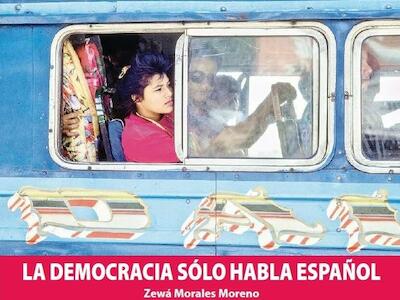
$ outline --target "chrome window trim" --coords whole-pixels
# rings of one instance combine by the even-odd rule
[[[333,144],[333,105],[328,99],[334,88],[334,70],[328,73],[328,64],[334,64],[334,58],[330,55],[335,46],[335,42],[329,43],[330,48],[328,48],[328,40],[326,36],[313,28],[305,28],[301,26],[298,28],[291,27],[283,28],[279,27],[275,28],[270,26],[267,28],[259,29],[187,29],[187,42],[185,43],[184,68],[184,79],[188,77],[188,38],[193,37],[234,36],[305,36],[310,37],[317,41],[319,49],[319,55],[318,64],[314,64],[314,68],[318,68],[318,72],[312,74],[319,76],[318,82],[319,89],[314,91],[313,98],[320,101],[314,101],[313,106],[313,117],[315,121],[319,121],[313,123],[313,130],[317,129],[318,139],[318,145],[316,154],[311,159],[292,159],[268,158],[187,158],[187,143],[184,142],[184,153],[185,158],[184,163],[190,165],[208,165],[211,169],[215,169],[219,170],[221,165],[228,165],[245,167],[258,166],[264,171],[288,170],[303,171],[310,171],[320,168],[325,162],[331,152]],[[185,111],[188,105],[188,85],[186,79],[183,82],[183,111]],[[183,126],[183,130],[182,134],[185,140],[188,136],[187,127]],[[318,115],[317,119],[314,118],[317,113]]]
[[[400,35],[400,21],[390,20],[384,20],[380,21],[368,21],[357,24],[349,33],[346,39],[345,48],[345,90],[350,96],[348,100],[345,100],[345,150],[348,161],[356,168],[362,171],[370,173],[400,173],[400,161],[376,160],[370,160],[362,154],[361,125],[361,67],[360,63],[361,59],[361,47],[363,42],[368,38],[373,36],[392,35]]]
[[[334,104],[328,98],[335,91],[336,69],[336,42],[333,34],[329,28],[320,22],[297,22],[283,21],[281,22],[221,22],[187,23],[151,23],[129,24],[101,24],[73,25],[65,27],[56,34],[51,44],[49,91],[49,152],[52,159],[63,168],[75,170],[104,170],[127,171],[178,170],[209,171],[265,171],[269,172],[284,171],[313,171],[321,168],[326,164],[332,152],[334,144]],[[309,30],[324,40],[326,44],[325,63],[324,67],[326,76],[320,83],[320,109],[326,111],[319,114],[319,121],[324,125],[319,131],[324,131],[325,141],[325,151],[320,155],[319,159],[310,164],[310,160],[295,160],[285,159],[283,163],[272,163],[277,160],[269,159],[267,163],[259,159],[233,160],[221,160],[199,159],[194,163],[186,159],[181,163],[159,163],[155,164],[124,162],[98,162],[92,163],[72,162],[62,157],[58,150],[60,144],[61,136],[59,128],[60,118],[59,110],[61,98],[62,58],[62,43],[69,35],[82,33],[99,34],[137,33],[185,33],[189,28],[200,32],[204,29],[221,30],[224,34],[228,30],[234,29],[235,32],[254,30],[268,31],[297,29],[298,30]],[[175,82],[176,95],[174,107],[178,116],[184,107],[182,99],[187,98],[185,87],[182,92],[177,86],[182,86],[182,78],[185,83],[185,72],[179,76],[180,71],[187,69],[184,61],[177,59]],[[187,117],[184,113],[181,118],[176,120],[175,131],[176,149],[178,157],[183,158],[187,141],[182,137],[187,121]],[[187,50],[183,49],[184,58]],[[176,51],[180,51],[177,46]]]
[[[185,144],[182,135],[179,133],[182,132],[182,125],[187,122],[181,120],[187,117],[183,113],[182,107],[180,104],[182,101],[182,84],[174,84],[175,89],[174,90],[174,141],[175,151],[178,158],[183,162],[184,154],[184,146]],[[183,76],[183,68],[184,46],[186,35],[182,34],[177,42],[175,54],[175,83],[180,83],[184,81]]]

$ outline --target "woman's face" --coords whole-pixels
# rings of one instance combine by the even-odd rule
[[[157,121],[161,119],[162,115],[170,113],[173,111],[173,93],[170,84],[168,76],[165,74],[156,74],[150,78],[149,83],[144,89],[143,97],[139,97],[139,102],[136,102],[137,112],[143,116]]]
[[[190,63],[189,74],[189,98],[192,103],[199,104],[203,104],[208,100],[213,89],[215,76],[217,71],[217,66],[216,62],[212,59],[208,58],[193,58]]]

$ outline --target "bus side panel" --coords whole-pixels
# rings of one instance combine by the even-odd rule
[[[0,128],[1,135],[0,148],[0,162],[2,166],[1,172],[9,175],[10,167],[13,172],[23,172],[24,169],[29,169],[32,162],[33,128],[34,121],[31,114],[33,105],[32,96],[34,75],[33,70],[33,65],[32,26],[20,26],[16,27],[2,26],[0,29],[0,86],[1,93],[0,104],[0,113],[1,117]]]
[[[247,180],[245,175],[241,176],[241,181],[233,182],[226,176],[220,175],[217,184],[217,195],[225,195],[228,200],[231,194],[242,195],[239,200],[231,198],[236,210],[236,217],[242,215],[250,225],[237,230],[229,230],[235,227],[224,227],[221,236],[217,241],[217,253],[222,254],[248,254],[248,245],[254,246],[257,254],[264,252],[272,255],[282,253],[296,254],[303,253],[317,253],[343,254],[347,252],[367,254],[398,253],[398,247],[389,246],[390,243],[399,244],[400,234],[400,224],[396,214],[400,207],[400,190],[398,185],[378,183],[348,183],[289,181],[261,181]],[[261,231],[265,229],[272,235],[260,240]],[[264,200],[259,197],[260,192],[265,194]],[[336,217],[331,217],[340,211],[344,212]],[[386,242],[385,246],[381,245]]]
[[[33,137],[34,137],[34,141],[32,149],[33,153],[33,168],[40,171],[52,169],[58,169],[58,166],[54,163],[50,157],[48,149],[48,130],[43,130],[48,128],[49,98],[50,49],[53,38],[55,36],[56,32],[60,30],[60,26],[36,26],[33,31],[33,42],[36,46],[33,52],[34,83],[32,92],[34,97],[32,99],[34,104],[32,114],[35,121]]]
[[[215,193],[215,183],[214,174],[199,174],[187,179],[182,178],[177,179],[173,176],[169,179],[119,179],[61,178],[38,178],[28,177],[0,178],[0,185],[7,188],[2,190],[0,201],[0,226],[1,254],[39,254],[43,251],[55,254],[98,254],[170,254],[174,253],[187,254],[205,254],[209,255],[215,253],[215,242],[190,251],[186,250],[183,245],[186,237],[182,236],[181,228],[187,218],[200,203],[205,196]],[[41,232],[40,236],[44,239],[35,242],[28,246],[24,243],[29,242],[27,221],[21,219],[25,212],[18,208],[12,213],[7,204],[12,196],[17,192],[30,201],[47,200],[79,201],[83,199],[92,200],[92,199],[109,200],[114,203],[120,201],[124,197],[108,198],[102,194],[129,192],[126,203],[136,195],[145,208],[146,225],[132,231],[139,235],[131,239],[109,238],[91,238],[79,236],[61,237],[55,234]],[[99,218],[89,219],[95,221],[96,225],[100,225],[100,233],[116,231],[110,229],[114,219],[120,215],[113,211],[111,219],[103,221]],[[71,211],[76,223],[81,224],[91,215],[87,206],[85,212]],[[38,207],[32,211],[39,216],[42,232],[46,225],[43,218],[46,212],[40,212]],[[55,198],[38,197],[38,194],[49,193],[61,193]],[[123,222],[116,225],[122,228],[134,228],[128,223]],[[81,190],[73,197],[62,196],[63,193],[76,193],[76,188]],[[85,231],[98,232],[83,225],[78,231]],[[93,191],[100,196],[87,196]],[[138,217],[134,213],[129,220]]]

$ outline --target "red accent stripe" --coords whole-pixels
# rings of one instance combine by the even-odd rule
[[[28,205],[28,206],[21,210],[21,214],[25,213],[24,212],[30,208],[31,208],[31,205]]]
[[[359,220],[362,221],[379,221],[392,222],[396,220],[392,217],[385,218],[383,217],[359,217]]]
[[[37,209],[37,212],[41,214],[67,214],[71,215],[71,212],[67,209],[55,209],[57,210],[51,209]]]
[[[359,232],[359,228],[355,229],[350,235],[351,238],[355,233]]]
[[[398,240],[391,244],[394,246],[400,246],[400,239],[396,239]]]
[[[88,235],[86,236],[89,238],[113,238],[128,239],[135,235],[134,234],[134,233],[115,232],[103,232],[100,231],[96,232],[92,232]]]
[[[340,227],[343,229],[344,229],[353,222],[353,221],[349,219]]]
[[[347,212],[347,213],[343,215],[340,219],[340,221],[344,221],[346,218],[347,217],[349,216],[349,212]]]
[[[259,235],[264,231],[268,229],[264,226],[264,228],[263,226],[259,232],[257,232],[257,235]]]
[[[137,215],[145,215],[144,211],[140,211],[128,210],[112,210],[112,213],[115,214],[120,214]]]
[[[390,237],[388,238],[387,238],[385,242],[384,241],[383,245],[387,245],[392,238]]]
[[[307,237],[303,238],[303,239],[300,243],[301,245],[305,245],[309,239],[309,237]]]
[[[11,211],[16,205],[17,207],[17,204],[23,200],[22,197],[19,197],[17,201],[13,202],[15,203],[10,207]]]
[[[275,242],[273,241],[272,241],[271,242],[263,246],[262,247],[262,248],[269,249],[273,248],[275,246]]]
[[[336,213],[340,206],[336,206],[334,210],[329,217],[331,219],[332,219],[335,213]]]
[[[35,235],[30,239],[25,242],[29,244],[34,244],[40,237],[41,236],[37,234]]]
[[[230,228],[231,233],[233,231],[234,231],[239,228],[239,225],[232,225]]]
[[[77,236],[82,232],[79,231],[77,231],[71,235],[71,238],[73,238]]]
[[[192,239],[192,240],[188,245],[187,243],[187,248],[192,248],[194,244],[195,244],[197,240],[196,239]]]
[[[290,235],[287,239],[286,243],[287,242],[290,243],[294,238],[295,236],[294,235]]]
[[[349,252],[354,252],[354,251],[359,249],[361,245],[358,241],[357,243],[354,244],[350,247],[348,249]]]
[[[371,239],[370,243],[375,243],[383,236],[379,234],[378,234],[374,236],[375,237]]]
[[[71,206],[76,206],[91,207],[95,206],[98,201],[99,200],[91,199],[69,199],[71,200],[67,200]]]
[[[39,222],[34,223],[32,226],[31,225],[28,229],[28,231],[35,227],[39,225]]]
[[[24,216],[21,216],[21,219],[24,220],[28,218],[31,214],[32,213],[29,213]]]
[[[258,217],[264,218],[268,218],[283,219],[294,219],[291,215],[287,216],[271,215],[261,215],[257,214]]]
[[[204,240],[208,239],[207,238],[210,234],[208,231],[203,237],[202,239]]]
[[[199,218],[195,223],[195,225],[197,225],[201,223],[202,221],[206,219],[207,218],[201,217],[203,218]]]
[[[338,215],[341,216],[345,211],[346,213],[346,207],[343,206],[342,209]]]

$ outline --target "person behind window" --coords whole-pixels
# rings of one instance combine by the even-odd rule
[[[117,87],[117,98],[126,113],[125,126],[122,136],[122,143],[127,161],[146,163],[170,163],[179,161],[174,151],[173,108],[173,95],[167,74],[170,64],[164,56],[158,53],[146,53],[137,55],[130,68],[125,68],[125,73]],[[251,146],[274,120],[273,102],[282,103],[289,99],[294,99],[296,95],[295,89],[289,83],[277,83],[272,85],[271,92],[253,113],[243,121],[234,126],[227,126],[211,120],[207,103],[212,99],[211,94],[215,88],[223,88],[214,85],[217,68],[217,63],[213,58],[207,57],[191,60],[189,75],[189,121],[190,143],[189,147],[194,155],[225,156],[235,154]],[[67,128],[64,117],[64,127]],[[76,118],[68,118],[72,121]]]
[[[188,91],[189,109],[188,113],[189,127],[189,156],[198,157],[242,157],[244,151],[254,144],[265,131],[267,127],[275,121],[274,108],[274,103],[282,103],[286,101],[295,99],[296,95],[295,89],[289,83],[279,83],[273,84],[270,93],[251,115],[244,120],[233,126],[229,126],[224,123],[216,122],[213,120],[210,108],[215,108],[217,99],[213,99],[213,91],[216,86],[216,76],[220,63],[220,56],[215,49],[201,43],[197,45],[193,42],[190,54]],[[220,105],[226,101],[220,101]],[[213,100],[212,104],[208,103]]]
[[[174,139],[173,135],[174,131],[172,114],[173,110],[173,93],[167,73],[170,69],[171,65],[165,56],[157,52],[148,52],[138,54],[132,61],[131,66],[126,68],[126,73],[117,85],[116,97],[126,112],[125,125],[122,135],[122,144],[127,161],[147,163],[171,163],[180,161],[175,154],[174,145]]]
[[[362,103],[362,150],[366,156],[372,159],[382,159],[385,155],[385,147],[383,146],[382,133],[383,128],[384,128],[382,120],[381,113],[374,103],[375,96],[379,93],[380,87],[379,80],[380,80],[378,71],[380,67],[377,59],[370,48],[365,43],[362,47],[361,56],[361,81]]]

